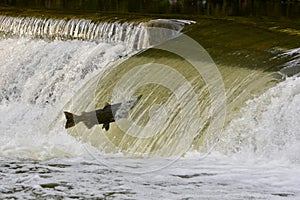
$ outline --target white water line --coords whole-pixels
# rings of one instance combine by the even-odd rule
[[[10,37],[23,37],[33,39],[56,40],[70,40],[74,39],[87,41],[111,43],[115,44],[118,43],[124,43],[130,50],[139,50],[147,48],[150,46],[149,41],[148,27],[151,27],[151,31],[153,31],[153,27],[159,27],[157,30],[162,37],[159,41],[164,41],[171,33],[172,37],[179,34],[187,22],[183,23],[182,21],[174,20],[152,20],[148,22],[93,22],[92,20],[82,19],[72,19],[68,20],[54,19],[47,19],[24,17],[20,17],[0,16],[0,36],[5,38]]]

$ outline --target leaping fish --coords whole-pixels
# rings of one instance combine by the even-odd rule
[[[83,122],[88,129],[90,129],[94,126],[99,124],[103,124],[102,129],[104,129],[108,131],[110,127],[110,123],[122,118],[127,118],[129,114],[129,111],[138,103],[142,96],[143,95],[141,95],[136,98],[132,100],[125,102],[121,103],[117,103],[112,105],[106,102],[104,108],[93,111],[88,112],[84,112],[80,115],[76,115],[69,112],[64,112],[66,119],[67,120],[65,126],[66,129],[73,127],[79,122]]]

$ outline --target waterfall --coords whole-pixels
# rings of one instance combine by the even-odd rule
[[[66,20],[0,16],[0,77],[0,122],[1,138],[0,143],[2,156],[13,157],[23,157],[37,159],[46,159],[59,156],[84,154],[81,143],[65,132],[62,121],[52,128],[51,125],[57,116],[61,116],[65,104],[72,99],[79,89],[96,76],[100,74],[114,63],[130,56],[148,47],[155,42],[160,42],[178,35],[186,22],[171,20],[154,20],[147,22],[94,22],[84,19],[74,19]],[[155,34],[155,40],[151,41],[151,34]]]
[[[169,32],[172,35],[178,35],[185,24],[193,23],[191,21],[183,20],[152,20],[148,22],[102,22],[104,21],[96,22],[85,19],[72,19],[68,20],[58,19],[51,19],[53,18],[46,19],[26,17],[20,17],[0,16],[0,37],[13,37],[17,38],[22,37],[34,39],[53,40],[70,40],[74,39],[88,41],[110,43],[124,43],[130,50],[138,50],[146,48],[150,46],[149,39],[149,30],[150,26],[152,32],[155,26],[155,30],[161,32],[160,34],[165,36],[167,31],[167,37],[170,37]],[[163,38],[159,41],[162,41],[166,38]]]

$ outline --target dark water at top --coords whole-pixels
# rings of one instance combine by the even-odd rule
[[[296,18],[300,17],[300,1],[298,0],[239,0],[148,0],[146,1],[138,0],[65,0],[1,0],[0,6],[11,6],[19,8],[28,8],[43,9],[58,10],[66,12],[80,12],[84,13],[89,12],[103,12],[126,13],[153,14],[175,14],[198,15],[221,16],[251,16],[256,17],[263,16]]]

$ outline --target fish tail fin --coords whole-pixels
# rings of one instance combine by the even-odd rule
[[[75,126],[74,116],[76,116],[69,112],[64,112],[67,122],[66,121],[65,128],[67,129],[71,127]]]

